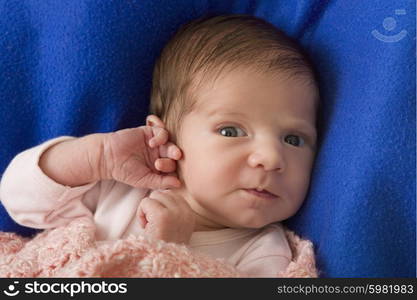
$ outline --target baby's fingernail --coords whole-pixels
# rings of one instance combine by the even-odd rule
[[[155,168],[160,171],[161,167],[161,161],[157,160],[155,162]]]

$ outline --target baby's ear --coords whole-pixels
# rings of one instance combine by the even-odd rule
[[[165,125],[160,118],[155,115],[148,115],[146,119],[146,125],[149,126],[154,127],[158,127],[165,128]]]

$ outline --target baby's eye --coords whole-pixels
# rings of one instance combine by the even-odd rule
[[[300,147],[304,145],[304,139],[302,137],[295,135],[287,135],[284,139],[285,142],[291,145],[296,147]]]
[[[222,135],[226,137],[238,137],[245,136],[246,134],[243,130],[237,127],[231,126],[226,126],[228,127],[224,127],[220,128],[218,132]]]

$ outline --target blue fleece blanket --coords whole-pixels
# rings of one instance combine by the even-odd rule
[[[112,1],[72,0],[0,0],[0,175],[18,152],[60,135],[79,136],[95,132],[105,132],[143,124],[147,112],[153,64],[163,46],[181,24],[204,14],[245,13],[265,18],[301,42],[311,55],[318,69],[322,99],[320,126],[320,150],[318,154],[309,195],[303,207],[287,224],[301,235],[311,239],[316,247],[318,265],[324,277],[412,277],[416,276],[415,135],[415,6],[412,0],[387,1],[324,1],[302,0],[294,1],[258,0],[213,1],[195,0]],[[0,206],[0,230],[30,235],[33,230],[19,226],[10,219],[4,208]]]

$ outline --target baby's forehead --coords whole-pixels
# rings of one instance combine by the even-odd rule
[[[315,98],[318,93],[318,88],[315,83],[306,75],[294,75],[287,72],[276,72],[272,73],[266,72],[259,72],[245,68],[224,72],[214,77],[211,75],[200,76],[193,85],[192,93],[196,108],[211,110],[213,106],[221,109],[238,110],[246,99],[256,103],[258,98],[264,97],[266,93],[272,102],[277,101],[284,97],[298,98],[302,97]]]
[[[205,84],[201,84],[199,89],[195,91],[195,102],[191,110],[200,115],[212,119],[219,117],[225,117],[230,120],[233,119],[258,123],[264,123],[275,124],[278,118],[282,119],[277,123],[299,123],[300,120],[311,124],[315,124],[316,116],[316,103],[315,88],[296,78],[274,77],[269,75],[256,76],[252,73],[243,74],[234,72],[217,78],[215,82],[206,81]]]

